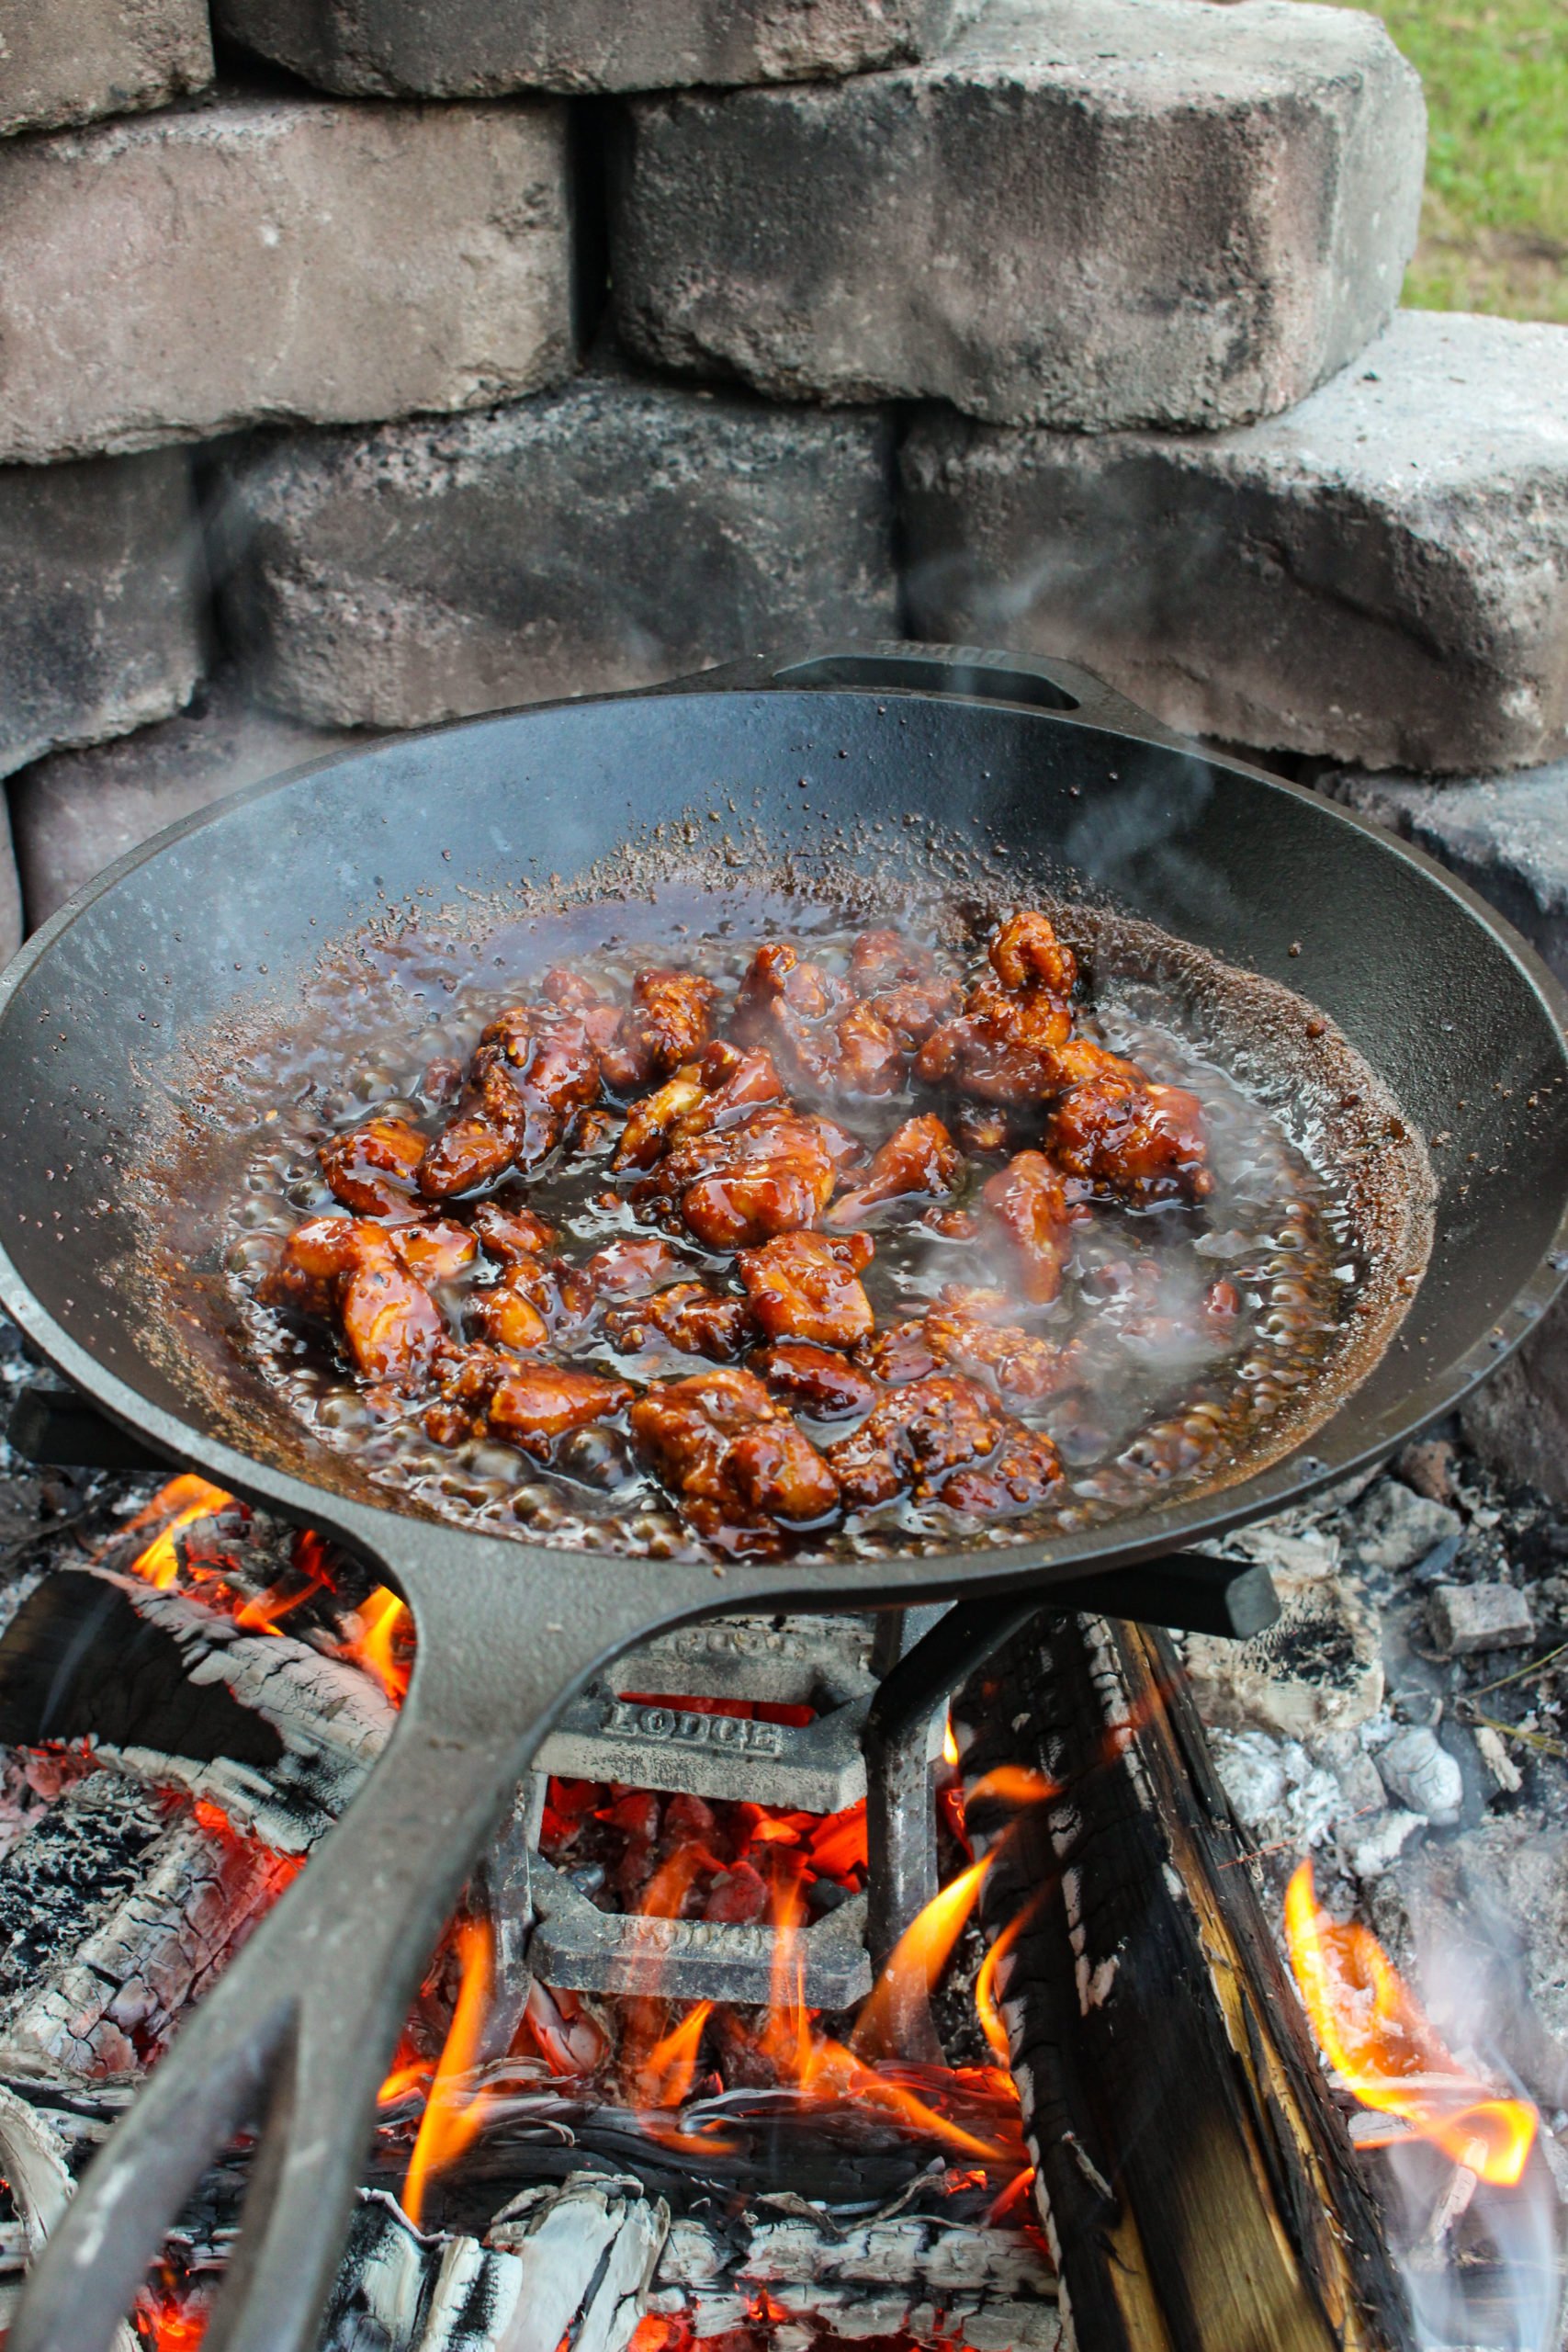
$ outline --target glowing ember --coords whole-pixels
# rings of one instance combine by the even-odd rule
[[[161,2269],[159,2286],[143,2290],[136,2300],[137,2340],[151,2352],[197,2352],[206,2335],[209,2313],[204,2304],[186,2300],[175,2282],[174,2275],[165,2266]]]
[[[461,1980],[451,2028],[436,2070],[411,2158],[402,2195],[403,2209],[416,2227],[420,2225],[426,2188],[434,2175],[450,2165],[479,2132],[487,2101],[465,2089],[463,2081],[475,2064],[490,1997],[492,1963],[492,1937],[488,1924],[465,1920],[457,1931]]]
[[[1465,2073],[1445,2046],[1373,1935],[1359,1924],[1336,1925],[1317,1906],[1310,1860],[1303,1860],[1292,1875],[1285,1897],[1286,1934],[1292,1966],[1315,2034],[1329,2062],[1365,2107],[1396,2118],[1488,2183],[1511,2187],[1523,2174],[1538,2126],[1537,2111],[1527,2102],[1496,2098],[1487,2086]]]
[[[234,1498],[195,1474],[183,1474],[167,1483],[145,1508],[128,1523],[132,1532],[161,1521],[159,1532],[131,1564],[133,1571],[161,1590],[171,1587],[179,1572],[180,1562],[175,1538],[186,1528],[198,1521],[217,1515],[231,1505]]]

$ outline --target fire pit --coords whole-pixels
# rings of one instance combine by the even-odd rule
[[[387,1761],[157,2067],[56,2233],[14,2331],[17,2347],[107,2345],[162,2234],[234,2132],[263,2125],[218,2342],[307,2346],[338,2275],[339,2220],[364,2175],[363,2133],[412,1990],[479,1852],[547,1733],[562,1765],[487,1867],[504,1893],[458,1944],[466,1987],[506,1970],[518,1872],[540,1857],[538,1909],[558,1993],[638,1990],[651,1947],[666,1962],[690,1922],[646,1906],[630,1934],[570,1871],[622,1873],[638,1845],[684,1871],[703,1838],[709,1891],[744,1909],[758,1844],[797,1851],[796,1897],[818,1886],[818,1917],[770,1919],[765,1947],[716,1943],[759,1920],[715,1918],[704,1962],[732,1969],[700,1997],[751,2007],[765,1948],[771,1978],[818,1955],[817,1999],[773,1984],[736,2063],[775,2071],[723,2116],[681,2112],[677,2139],[762,2130],[768,2092],[827,2082],[858,2121],[883,2107],[885,2032],[915,2001],[902,1937],[871,2004],[840,2033],[801,2025],[807,2009],[856,2000],[863,1980],[834,1964],[860,1880],[840,1804],[812,1807],[747,1795],[746,1837],[700,1792],[628,1772],[626,1741],[706,1751],[704,1697],[644,1657],[607,1692],[608,1720],[558,1716],[619,1653],[698,1619],[964,1601],[876,1686],[868,1832],[874,1957],[929,1872],[925,1816],[900,1840],[901,1792],[924,1781],[938,1695],[1048,1600],[1204,1625],[1142,1566],[1342,1476],[1447,1408],[1552,1295],[1564,1158],[1563,1047],[1548,984],[1454,886],[1309,795],[1200,756],[1065,668],[940,670],[894,651],[718,680],[714,686],[485,723],[334,763],[172,836],[51,932],[12,978],[0,1044],[13,1057],[6,1302],[54,1363],[120,1423],[357,1561],[384,1561],[418,1621],[419,1663]],[[390,1514],[233,1378],[196,1231],[150,1255],[133,1189],[195,1035],[222,1033],[240,1069],[254,1003],[285,995],[378,896],[390,921],[418,912],[422,890],[487,897],[665,831],[698,851],[694,778],[738,819],[713,828],[718,862],[770,837],[800,859],[887,854],[1068,865],[1140,919],[1268,977],[1212,994],[1210,1013],[1279,1085],[1288,1027],[1303,1101],[1358,1157],[1375,1272],[1369,1314],[1309,1441],[1195,1499],[1005,1551],[734,1566],[719,1590],[705,1564],[556,1555]],[[1173,1907],[1153,1975],[1089,1946],[1073,1818],[1051,1809],[1090,1767],[998,1755],[970,1786],[964,1824],[980,1860],[935,1915],[952,1945],[960,1902],[1001,1883],[1017,1842],[986,1801],[1051,1827],[1081,2032],[1048,2081],[1022,1994],[1007,2023],[1071,2306],[1144,2342],[1119,2278],[1196,2280],[1186,2188],[1153,2203],[1114,2097],[1079,2097],[1095,2034],[1154,2000],[1185,2029],[1168,2098],[1201,2102],[1203,2148],[1242,2248],[1229,2340],[1303,2343],[1398,2341],[1393,2279],[1361,2216],[1312,2053],[1272,1992],[1267,1937],[1225,1883],[1224,1804],[1199,1797],[1157,1647],[1082,1624],[1057,1667],[1128,1851]],[[1022,2141],[1008,2157],[991,2074],[971,2091],[963,2063],[901,2084],[938,2150],[956,2128],[972,2143],[976,2225],[1023,2178]],[[1433,1261],[1404,1119],[1336,1075],[1334,1021],[1442,1150]],[[623,2030],[619,2058],[679,2107],[707,2026]],[[572,2220],[633,2264],[648,2199],[578,2182]],[[290,1643],[272,1572],[233,1611],[228,1649]],[[477,1991],[457,1992],[446,2083],[483,2069]],[[551,2221],[534,2182],[516,2214],[514,2309]],[[1184,1550],[1174,1575],[1222,1617],[1233,1571]],[[824,1708],[807,1699],[736,1698],[753,1758],[784,1755],[759,1709]],[[391,1678],[396,1628],[383,1600],[348,1637]],[[583,2014],[558,1998],[532,2027],[587,2058]],[[771,2253],[749,2239],[736,2278],[772,2319]],[[474,2094],[435,2079],[423,2112],[462,2135]],[[1047,2302],[1041,2265],[1014,2245],[1005,2301]],[[908,839],[934,772],[953,803],[943,835]],[[863,2203],[869,2231],[915,2210],[886,2177]],[[243,1840],[230,1805],[202,1788],[194,1828]],[[964,1768],[1011,1717],[990,1705],[957,1747]],[[186,1099],[186,1140],[220,1134],[221,1100]],[[288,1801],[325,1807],[324,1766],[291,1777]],[[839,1706],[871,1696],[845,1644]],[[1479,1059],[1498,1075],[1484,1102],[1457,1096]],[[1226,1977],[1261,1989],[1238,2009],[1212,1988]],[[1018,1904],[1003,1925],[1023,1954],[1032,1931]],[[1287,980],[1325,1008],[1305,1029]],[[1332,859],[1332,900],[1302,886]],[[546,2128],[570,2147],[577,2126],[557,2109]],[[200,906],[200,953],[182,935]]]

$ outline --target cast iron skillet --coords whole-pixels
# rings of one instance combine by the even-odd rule
[[[344,1541],[407,1597],[419,1626],[418,1668],[393,1740],[361,1796],[179,2036],[99,2156],[29,2285],[12,2352],[104,2352],[166,2227],[217,2148],[240,2126],[262,2124],[244,2227],[208,2342],[214,2352],[309,2352],[331,2282],[378,2085],[419,1974],[481,1844],[555,1713],[589,1675],[655,1627],[736,1608],[858,1607],[1038,1587],[1153,1557],[1269,1511],[1385,1454],[1476,1383],[1550,1302],[1568,1264],[1568,1059],[1561,994],[1524,944],[1480,901],[1427,861],[1310,793],[1201,752],[1066,663],[896,645],[818,657],[783,669],[754,662],[655,693],[533,709],[381,743],[242,793],[126,858],[51,921],[0,981],[0,1299],[49,1358],[107,1413],[217,1482]],[[375,1508],[234,1448],[163,1363],[143,1299],[107,1272],[128,1243],[116,1171],[134,1169],[160,1094],[183,1082],[182,1038],[206,1035],[265,984],[278,991],[380,907],[576,872],[645,825],[702,808],[726,777],[755,788],[771,838],[805,843],[828,814],[899,821],[909,809],[986,828],[1026,870],[1067,840],[1085,876],[1166,930],[1294,987],[1324,1007],[1428,1135],[1444,1127],[1435,1254],[1396,1343],[1302,1452],[1227,1489],[1069,1540],[890,1562],[731,1569],[552,1553]]]

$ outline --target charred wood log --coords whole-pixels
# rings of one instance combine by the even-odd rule
[[[422,2237],[389,2196],[369,2191],[361,2199],[323,2339],[326,2352],[348,2352],[370,2339],[392,2352],[550,2352],[569,2339],[578,2352],[626,2352],[645,2313],[679,2322],[683,2340],[731,2339],[766,2312],[771,2344],[905,2336],[931,2344],[962,2341],[980,2352],[1055,2352],[1062,2340],[1052,2272],[1024,2233],[908,2215],[849,2222],[785,2196],[775,2201],[793,2208],[784,2219],[758,2208],[714,2218],[690,2214],[676,2220],[632,2177],[578,2169],[562,2184],[530,2188],[511,2201],[484,2236]]]
[[[393,1704],[365,1671],[287,1634],[252,1632],[197,1601],[100,1566],[51,1577],[29,1596],[0,1642],[0,1739],[14,1745],[90,1740],[105,1758],[156,1784],[180,1786],[220,1805],[231,1819],[283,1853],[302,1853],[323,1833],[355,1793],[393,1726]]]
[[[975,1835],[988,1847],[1012,1824],[981,1894],[987,1938],[1010,1939],[996,1971],[1041,2199],[1078,2352],[1408,2352],[1411,2324],[1377,2216],[1275,1947],[1179,1671],[1163,1634],[1102,1618],[1041,1616],[1028,1636],[974,1679],[954,1711]],[[999,1767],[1040,1773],[1051,1792],[1014,1811],[976,1786]]]
[[[0,1878],[0,2043],[7,2061],[87,2077],[129,2074],[152,2059],[186,2004],[198,1997],[241,1936],[268,1908],[297,1867],[289,1859],[178,1802],[175,1809],[137,1781],[100,1770],[66,1792],[18,1840]]]

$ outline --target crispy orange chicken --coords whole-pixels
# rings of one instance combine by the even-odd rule
[[[751,1314],[769,1339],[803,1340],[828,1347],[848,1347],[870,1334],[875,1318],[859,1275],[873,1257],[874,1243],[861,1233],[832,1239],[822,1234],[796,1231],[781,1234],[761,1247],[739,1251],[737,1265],[750,1302]]]
[[[536,1256],[556,1238],[555,1230],[531,1210],[506,1207],[492,1199],[479,1203],[469,1217],[469,1227],[486,1254],[505,1262]]]
[[[373,1119],[349,1132],[334,1135],[319,1148],[318,1157],[325,1182],[337,1200],[357,1216],[384,1218],[412,1217],[425,1214],[425,1204],[419,1198],[418,1173],[428,1139],[404,1119]]]
[[[1025,1296],[1032,1304],[1048,1304],[1057,1296],[1069,1248],[1071,1227],[1083,1213],[1059,1171],[1038,1151],[1020,1152],[987,1180],[981,1195],[985,1211],[1007,1237]]]
[[[363,1379],[399,1389],[418,1382],[428,1373],[448,1334],[439,1309],[430,1293],[403,1262],[392,1232],[370,1221],[354,1218],[317,1218],[295,1229],[259,1290],[262,1303],[314,1317],[337,1317],[347,1351]]]
[[[1020,1408],[1032,1406],[1074,1383],[1081,1372],[1076,1353],[1042,1335],[1029,1333],[1010,1318],[1011,1303],[1004,1292],[950,1283],[923,1315],[886,1326],[856,1351],[855,1362],[895,1387],[923,1379],[943,1367],[990,1382],[1008,1403]]]
[[[1011,1318],[1012,1304],[1005,1291],[948,1284],[921,1319],[923,1337],[938,1361],[955,1371],[992,1381],[1004,1400],[1015,1407],[1032,1406],[1072,1384],[1078,1371],[1072,1351],[1043,1335],[1028,1333]]]
[[[764,1380],[771,1392],[793,1407],[820,1419],[846,1419],[868,1411],[881,1395],[877,1383],[847,1357],[821,1345],[786,1340],[760,1348],[750,1358],[750,1368]]]
[[[942,1120],[930,1112],[905,1121],[874,1155],[862,1182],[834,1202],[825,1221],[837,1229],[860,1225],[874,1210],[888,1201],[913,1196],[942,1197],[953,1192],[963,1175],[964,1160]]]
[[[716,1362],[728,1362],[739,1355],[755,1334],[752,1314],[745,1300],[717,1293],[699,1281],[678,1283],[637,1305],[611,1309],[605,1318],[605,1336],[625,1353],[640,1353],[660,1336],[681,1353],[705,1355]]]
[[[599,1047],[599,1063],[605,1083],[619,1093],[627,1093],[655,1079],[664,1079],[699,1054],[709,1041],[718,989],[712,980],[689,972],[660,968],[639,972],[633,980],[632,1003],[619,1018],[613,1041]]]
[[[724,1549],[756,1552],[775,1547],[780,1524],[800,1526],[825,1520],[838,1505],[838,1486],[823,1456],[770,1396],[762,1383],[749,1372],[723,1367],[653,1386],[632,1406],[628,1418],[635,1443],[679,1498],[683,1514],[697,1533]]]
[[[471,1231],[455,1221],[442,1218],[427,1218],[420,1223],[394,1226],[388,1235],[394,1251],[408,1271],[424,1283],[449,1281],[477,1259],[479,1247]]]
[[[727,1250],[813,1224],[830,1198],[846,1149],[856,1148],[827,1121],[793,1114],[784,1106],[763,1106],[739,1125],[694,1135],[674,1145],[633,1190],[633,1200],[661,1201],[679,1212],[689,1230],[709,1248]]]
[[[628,1383],[561,1366],[512,1364],[500,1380],[489,1400],[488,1416],[491,1426],[525,1451],[544,1458],[559,1438],[625,1409],[636,1393]]]
[[[514,1166],[525,1172],[539,1166],[562,1143],[576,1116],[598,1101],[601,1084],[599,1066],[581,1012],[521,1006],[508,1009],[488,1025],[472,1059],[456,1115],[426,1149],[419,1171],[420,1190],[429,1199],[446,1199],[490,1182]]]
[[[1031,911],[1014,915],[1001,928],[987,950],[991,971],[970,989],[962,1012],[935,1030],[923,1046],[915,1064],[917,1075],[927,1083],[948,1081],[992,1103],[1021,1104],[1040,1101],[1054,1090],[1055,1054],[1072,1033],[1071,994],[1077,979],[1077,962],[1043,913]]]
[[[758,1108],[784,1105],[784,1086],[770,1054],[760,1049],[746,1053],[722,1040],[709,1046],[699,1062],[683,1065],[661,1088],[631,1106],[614,1167],[649,1169],[680,1142],[743,1124]]]
[[[863,934],[852,950],[847,978],[807,959],[788,942],[765,942],[757,951],[740,986],[736,1012],[740,1032],[771,1046],[795,1079],[823,1091],[874,1098],[897,1091],[906,1082],[910,1057],[958,1000],[957,985],[939,972],[929,950],[905,946],[895,933],[886,931]]]
[[[1087,1040],[1075,1040],[1057,1054],[1058,1096],[1046,1127],[1045,1144],[1053,1158],[1067,1174],[1101,1185],[1133,1201],[1150,1202],[1174,1198],[1202,1199],[1213,1188],[1201,1105],[1188,1090],[1150,1081],[1137,1066]]]
[[[967,1376],[939,1374],[896,1390],[876,1406],[861,1427],[826,1448],[826,1461],[840,1485],[845,1506],[853,1510],[886,1503],[907,1492],[917,1501],[939,1501],[962,1510],[1005,1516],[1041,1501],[1063,1473],[1051,1440],[1009,1416],[993,1394]]]

